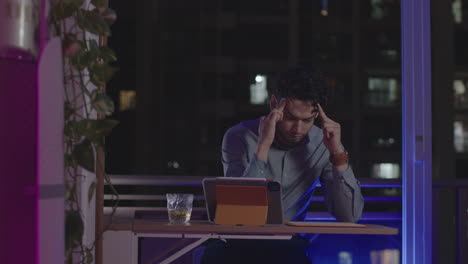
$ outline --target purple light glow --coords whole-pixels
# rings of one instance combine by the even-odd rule
[[[36,263],[38,254],[37,247],[37,163],[36,156],[37,134],[37,102],[36,63],[29,61],[24,61],[0,58],[0,81],[2,89],[0,107],[0,138],[2,142],[0,150],[0,165],[2,188],[0,192],[2,196],[0,200],[2,215],[0,224],[1,242],[1,251],[0,258],[2,263]]]

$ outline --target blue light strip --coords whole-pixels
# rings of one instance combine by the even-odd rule
[[[399,212],[363,212],[362,216],[359,221],[359,222],[366,221],[401,221],[402,219],[402,214]],[[305,221],[336,221],[336,220],[332,215],[327,212],[308,212],[305,217]]]
[[[430,16],[430,0],[410,0],[401,2],[402,48],[402,121],[402,127],[403,149],[402,154],[403,180],[402,184],[403,191],[402,258],[402,264],[423,263],[427,264],[432,262],[431,252],[432,248],[432,237],[431,233],[432,223],[432,179],[431,168],[432,164],[431,149],[432,134],[431,113],[431,59]]]
[[[399,196],[364,196],[364,201],[367,202],[402,202],[402,198]],[[314,202],[323,202],[325,201],[325,197],[323,196],[312,196],[311,201]]]

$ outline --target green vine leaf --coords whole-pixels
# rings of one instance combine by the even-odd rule
[[[91,33],[102,36],[110,36],[110,28],[108,23],[102,18],[97,9],[90,11],[81,9],[78,13],[80,14],[75,18],[77,18],[78,26],[82,29]]]
[[[88,189],[88,204],[90,204],[94,196],[94,195],[96,188],[96,182],[93,181],[90,185]]]
[[[96,120],[94,119],[84,119],[74,123],[73,127],[77,136],[86,138],[86,140],[94,144],[99,147],[104,146],[104,137],[108,135],[111,131],[119,122],[115,120],[109,119]]]
[[[72,1],[68,2],[60,1],[55,5],[51,8],[50,15],[51,20],[55,22],[68,18],[74,15],[80,8],[81,3],[78,3],[78,1]]]
[[[68,3],[72,3],[78,6],[78,7],[82,6],[82,5],[85,0],[62,0],[63,2]]]
[[[72,138],[74,135],[75,130],[74,127],[74,121],[69,121],[65,123],[64,130],[64,134],[66,138]],[[67,160],[64,161],[67,162]]]
[[[99,46],[96,40],[92,39],[88,41],[89,49],[90,50],[98,50],[99,48]]]
[[[75,203],[76,201],[75,191],[73,187],[67,182],[65,184],[66,188],[66,192],[65,197],[66,201],[71,203]]]
[[[88,140],[83,140],[81,143],[74,146],[72,153],[74,160],[76,160],[77,164],[87,170],[93,172],[95,171],[95,161],[94,150],[90,141]]]
[[[72,155],[67,153],[66,153],[64,157],[64,161],[65,167],[75,168],[77,165]]]
[[[112,77],[115,72],[114,68],[106,64],[102,63],[96,63],[94,64],[88,68],[90,73],[90,78],[91,82],[97,86],[99,86],[103,85],[109,81]]]
[[[86,50],[86,46],[83,42],[75,41],[71,41],[67,44],[64,44],[65,48],[65,54],[70,57],[70,61],[72,65],[79,69],[82,69],[86,67],[93,68],[91,67],[97,68],[97,71],[100,71],[99,66],[94,65],[100,65],[99,60],[103,60],[104,64],[115,61],[117,59],[115,54],[108,46],[99,47],[95,40],[89,40],[88,43],[88,47]],[[115,70],[111,67],[112,71],[109,72],[110,76],[104,76],[107,80],[112,77],[112,75]],[[100,79],[99,82],[103,82]]]
[[[86,248],[85,251],[84,263],[89,264],[87,263],[92,263],[94,259],[93,254],[92,248]]]
[[[117,57],[114,51],[107,46],[103,46],[99,48],[100,52],[99,56],[100,56],[101,59],[103,59],[103,61],[109,63],[109,62],[113,62],[117,60]]]
[[[75,41],[75,42],[71,44],[67,50],[69,53],[73,52],[70,57],[71,62],[76,68],[81,69],[86,67],[90,68],[94,66],[93,65],[98,63],[100,58],[105,62],[112,61],[116,59],[112,51],[108,51],[104,48],[99,46],[95,40],[91,40],[87,42],[89,43],[87,48],[84,42],[79,42]],[[77,48],[76,45],[80,45],[81,48]],[[106,48],[110,50],[107,46]]]
[[[69,120],[74,113],[75,113],[75,108],[74,110],[69,101],[65,101],[64,108],[64,110],[65,120]]]
[[[107,22],[109,26],[113,24],[116,21],[117,17],[116,13],[113,9],[109,8],[107,8],[101,13],[101,17]]]
[[[66,211],[65,218],[65,223],[66,251],[71,250],[82,243],[83,232],[84,230],[84,225],[80,214],[79,211],[73,210],[69,210],[71,211]]]
[[[97,112],[101,114],[110,115],[114,112],[115,108],[113,100],[104,92],[98,90],[94,90],[91,94],[91,105]]]
[[[103,136],[107,136],[115,126],[119,124],[119,121],[110,119],[104,119],[100,120],[95,120],[99,122],[96,123],[96,133],[97,133]]]
[[[75,34],[66,34],[66,35],[63,41],[62,40],[63,52],[64,56],[69,57],[71,57],[75,55],[81,50],[83,49],[82,41],[78,40]]]
[[[94,63],[95,60],[96,59],[91,56],[90,52],[88,52],[84,49],[79,49],[70,57],[70,61],[71,65],[72,65],[78,69],[81,70],[88,66],[90,63]]]
[[[82,140],[82,138],[87,136],[86,135],[91,132],[86,131],[89,129],[80,121],[68,120],[67,122],[66,120],[64,132],[66,137],[70,139],[74,142],[78,142]]]
[[[96,120],[96,128],[95,128],[97,139],[94,143],[99,147],[104,147],[104,142],[105,136],[107,136],[111,131],[119,122],[120,121],[109,119],[103,119],[101,120]]]
[[[91,0],[91,2],[95,7],[100,8],[104,8],[108,6],[108,0]]]
[[[72,192],[72,190],[67,190],[66,193],[66,200],[70,202],[76,202],[76,199],[73,197],[75,197]]]

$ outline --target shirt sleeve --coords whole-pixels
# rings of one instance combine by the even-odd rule
[[[337,220],[345,222],[355,222],[359,220],[362,214],[364,202],[359,182],[355,177],[350,165],[347,170],[340,172],[334,168],[330,162],[325,168],[320,179],[328,209],[329,211]]]
[[[243,138],[235,134],[229,129],[223,137],[222,150],[222,163],[225,177],[238,177],[261,178],[268,178],[267,173],[267,168],[268,164],[264,161],[258,160],[255,153],[248,153],[247,145]]]

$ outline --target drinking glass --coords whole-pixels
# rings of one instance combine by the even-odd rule
[[[194,194],[169,193],[166,194],[167,202],[167,206],[169,221],[172,224],[184,224],[189,222],[190,220],[192,209]]]

